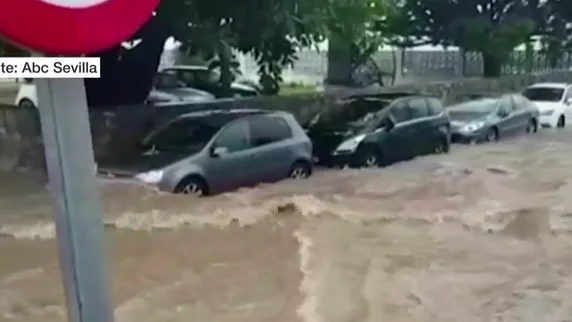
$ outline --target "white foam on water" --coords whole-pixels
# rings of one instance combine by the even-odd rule
[[[572,278],[569,235],[572,230],[572,158],[568,144],[524,144],[516,143],[461,149],[446,156],[432,156],[377,170],[349,170],[318,173],[310,180],[285,182],[252,188],[199,200],[152,191],[125,183],[107,182],[102,190],[105,207],[105,225],[122,233],[139,232],[152,236],[185,232],[185,227],[196,227],[224,232],[241,226],[245,232],[270,222],[266,227],[279,233],[281,223],[293,218],[297,226],[294,235],[298,244],[298,265],[301,275],[299,290],[301,297],[296,313],[303,322],[446,321],[486,322],[493,320],[512,321],[538,320],[558,322],[566,318]],[[118,305],[116,313],[120,322],[140,322],[160,320],[185,321],[189,318],[208,320],[215,316],[233,316],[248,317],[251,312],[277,312],[282,295],[236,299],[245,282],[241,279],[225,282],[236,287],[225,290],[223,284],[212,284],[228,293],[214,294],[222,297],[219,307],[189,293],[189,289],[198,292],[207,275],[215,281],[228,272],[221,269],[228,263],[214,263],[202,269],[192,269],[174,261],[176,272],[169,280],[146,286]],[[13,216],[0,220],[0,235],[21,242],[53,239],[55,231],[44,199],[35,196],[32,201],[16,202]],[[30,272],[17,272],[2,279],[9,286],[0,291],[8,300],[1,312],[10,312],[9,307],[28,305],[34,308],[25,312],[30,316],[43,319],[56,311],[43,311],[13,288],[20,283],[31,287],[40,281]],[[258,283],[262,276],[252,277],[245,273],[239,278],[251,278]],[[146,252],[141,252],[136,260],[145,263]]]
[[[300,291],[304,296],[304,300],[298,308],[297,312],[304,322],[322,322],[322,320],[318,313],[318,300],[317,296],[318,286],[320,276],[316,276],[310,269],[311,265],[310,261],[312,260],[310,248],[312,247],[312,241],[310,237],[306,235],[301,231],[296,231],[295,236],[299,242],[300,270],[303,275],[300,285]]]

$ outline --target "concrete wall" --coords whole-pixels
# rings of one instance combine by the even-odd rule
[[[303,123],[318,112],[336,105],[335,98],[352,94],[372,94],[380,92],[397,91],[414,92],[433,95],[442,99],[446,102],[452,102],[464,94],[479,92],[503,92],[520,91],[523,87],[536,82],[551,81],[572,82],[572,71],[561,71],[544,74],[511,76],[494,79],[470,79],[422,84],[410,84],[388,88],[340,91],[333,95],[314,95],[291,97],[263,97],[234,100],[221,100],[211,103],[195,105],[135,106],[121,106],[103,109],[93,109],[90,113],[95,156],[99,164],[111,164],[130,156],[136,151],[137,143],[147,131],[155,125],[175,115],[193,110],[217,108],[255,108],[290,111]],[[0,105],[0,169],[9,170],[17,169],[32,170],[43,169],[44,160],[39,121],[36,109],[29,110],[7,105]]]

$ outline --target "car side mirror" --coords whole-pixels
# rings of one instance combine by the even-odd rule
[[[567,98],[565,100],[565,104],[568,105],[572,105],[572,97]]]
[[[497,115],[502,118],[506,117],[510,114],[505,110],[499,110]]]
[[[228,148],[224,147],[215,147],[211,149],[211,157],[216,158],[220,157],[228,153]]]

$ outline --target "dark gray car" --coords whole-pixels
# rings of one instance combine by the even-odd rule
[[[533,133],[538,130],[539,120],[539,112],[537,107],[531,102],[523,96],[518,94],[509,94],[498,97],[485,97],[473,100],[456,105],[449,108],[449,113],[451,121],[452,138],[453,142],[492,142],[504,137],[525,133]]]
[[[159,72],[155,77],[153,87],[147,99],[147,103],[152,104],[171,102],[202,103],[216,100],[215,96],[207,92],[194,88],[188,87],[173,74]]]
[[[182,115],[161,126],[146,137],[142,142],[143,152],[132,166],[138,173],[135,177],[145,183],[156,186],[162,190],[186,194],[203,195],[227,191],[243,186],[249,186],[264,182],[272,182],[287,178],[306,178],[312,174],[312,145],[310,140],[292,115],[285,112],[267,112],[259,110],[210,110]]]

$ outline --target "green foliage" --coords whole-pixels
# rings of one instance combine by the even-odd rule
[[[329,63],[340,65],[339,68],[328,68],[328,80],[342,84],[353,84],[352,74],[360,66],[366,63],[384,42],[383,33],[378,27],[387,16],[389,0],[329,0],[327,9],[324,14],[330,42],[329,53]]]
[[[533,34],[537,33],[542,24],[543,6],[539,0],[465,0],[461,1],[445,0],[405,0],[401,6],[407,17],[397,21],[403,25],[406,20],[410,25],[406,30],[405,36],[419,39],[428,38],[432,43],[447,46],[453,45],[458,46],[468,51],[474,51],[482,53],[485,61],[485,76],[498,76],[502,64],[514,48],[528,40]],[[394,27],[394,31],[399,31]]]
[[[235,48],[244,53],[251,53],[257,61],[262,84],[267,93],[274,94],[278,92],[278,85],[281,81],[280,76],[283,67],[292,64],[296,58],[296,48],[300,46],[308,46],[323,35],[323,22],[320,18],[320,1],[315,3],[299,0],[238,0],[234,1],[222,0],[163,0],[163,5],[159,13],[165,16],[165,21],[172,26],[175,37],[184,44],[190,55],[200,51],[209,56],[216,56],[221,66],[221,82],[224,87],[230,87],[232,58],[231,48]]]
[[[549,55],[553,56],[556,51],[560,50],[564,51],[565,50],[569,51],[572,50],[572,37],[570,36],[572,33],[572,6],[570,1],[560,0],[547,0],[545,5],[546,9],[545,16],[546,18],[543,32],[545,49],[548,51]]]
[[[31,55],[31,52],[29,51],[13,45],[10,43],[4,41],[0,41],[0,56],[5,57],[26,57]]]

